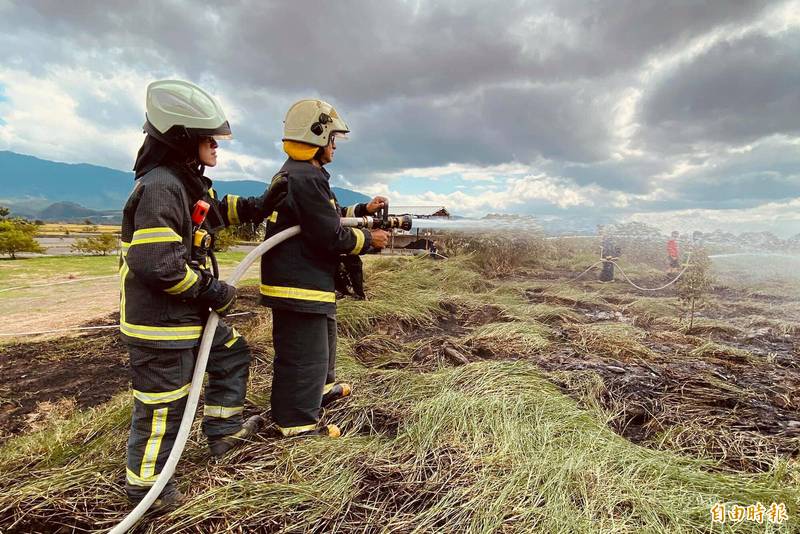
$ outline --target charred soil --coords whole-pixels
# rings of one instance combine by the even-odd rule
[[[67,405],[80,409],[96,406],[108,401],[112,396],[128,388],[130,383],[127,351],[115,328],[39,341],[9,343],[0,347],[0,444],[15,435],[29,431],[56,406]],[[250,287],[240,290],[235,311],[252,311],[258,308],[258,290]],[[80,326],[105,326],[118,324],[119,316],[117,312],[99,320],[90,321]],[[228,324],[241,325],[250,321],[251,316],[240,316],[227,319]],[[261,351],[255,346],[254,352],[257,358]]]

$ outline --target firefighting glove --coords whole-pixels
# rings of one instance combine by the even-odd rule
[[[277,211],[283,204],[288,192],[288,182],[285,173],[279,173],[274,176],[270,185],[261,198],[261,209],[264,217],[268,217],[273,211]]]
[[[198,301],[204,305],[209,307],[223,317],[231,308],[236,298],[236,288],[223,281],[219,280],[207,271],[201,269],[202,277],[202,288],[198,296]]]

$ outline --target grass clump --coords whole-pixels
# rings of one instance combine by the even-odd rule
[[[472,289],[479,281],[480,275],[465,267],[463,258],[450,259],[445,262],[422,261],[405,258],[382,258],[376,261],[365,263],[369,301],[355,301],[347,299],[339,303],[337,317],[341,332],[351,335],[360,335],[365,333],[378,321],[401,322],[417,324],[433,321],[436,313],[440,310],[439,303],[447,298],[452,293],[471,293]]]
[[[681,311],[677,304],[668,299],[660,298],[640,298],[630,303],[625,305],[621,309],[625,314],[633,316],[636,326],[651,326],[657,319],[664,318],[673,318],[679,316]]]
[[[653,352],[642,343],[647,334],[644,330],[624,323],[604,323],[591,325],[575,325],[574,332],[573,345],[583,352],[610,356],[624,360],[633,359],[649,359],[654,356]]]
[[[690,357],[707,361],[714,359],[718,360],[737,361],[742,362],[755,361],[753,355],[748,351],[711,341],[708,341],[688,352]]]
[[[531,322],[505,322],[503,323],[491,323],[478,327],[465,338],[465,342],[477,350],[481,350],[495,357],[518,357],[536,353],[549,347],[551,343],[548,338],[550,334],[549,329],[542,324]]]

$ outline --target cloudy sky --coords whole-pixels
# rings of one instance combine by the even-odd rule
[[[280,147],[282,120],[288,105],[302,97],[320,97],[334,104],[353,130],[351,142],[341,145],[330,168],[336,185],[371,194],[388,194],[395,204],[441,204],[464,216],[503,211],[566,220],[643,220],[670,229],[771,230],[783,236],[800,232],[800,1],[679,0],[405,1],[339,0],[335,2],[267,1],[106,1],[0,1],[0,148],[60,161],[93,163],[128,170],[142,138],[145,87],[153,79],[176,77],[195,81],[221,100],[237,138],[226,145],[212,179],[269,179],[285,159]]]

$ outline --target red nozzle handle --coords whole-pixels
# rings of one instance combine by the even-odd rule
[[[210,206],[207,202],[200,200],[196,202],[191,218],[194,224],[198,226],[202,224],[206,217]]]

